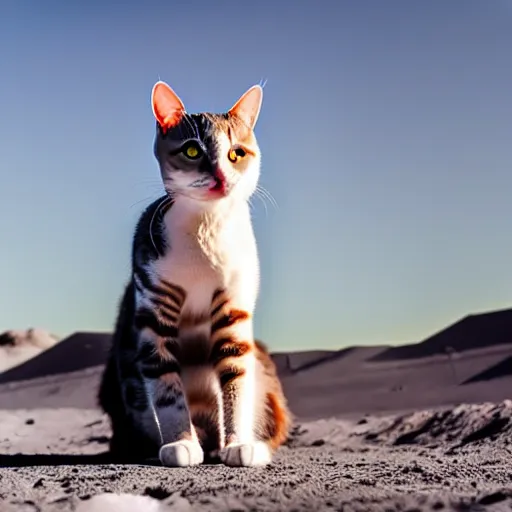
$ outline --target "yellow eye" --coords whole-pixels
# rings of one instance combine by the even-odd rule
[[[186,146],[182,148],[182,150],[185,155],[186,156],[191,159],[196,159],[200,157],[202,153],[202,150],[198,143],[192,141],[185,145]]]
[[[199,152],[197,148],[193,146],[189,146],[186,152],[189,157],[193,158],[197,156]]]
[[[237,147],[231,149],[228,154],[228,158],[231,162],[235,163],[239,161],[246,156],[246,152],[243,148],[239,147]]]

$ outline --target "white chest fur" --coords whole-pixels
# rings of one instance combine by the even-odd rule
[[[252,313],[257,297],[259,285],[259,270],[257,250],[251,222],[248,204],[244,201],[235,202],[226,200],[215,203],[215,207],[207,210],[199,210],[196,204],[190,203],[185,200],[177,200],[164,218],[166,234],[170,247],[166,255],[155,262],[154,270],[157,275],[176,285],[180,286],[186,291],[186,298],[182,312],[196,315],[200,315],[210,310],[213,293],[220,288],[225,289],[236,306]]]

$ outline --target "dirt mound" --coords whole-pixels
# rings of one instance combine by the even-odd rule
[[[0,372],[4,372],[29,360],[57,344],[59,340],[56,336],[43,329],[37,328],[32,328],[25,330],[10,330],[6,331],[0,335]]]
[[[512,440],[512,400],[506,400],[497,404],[492,403],[478,404],[463,404],[455,407],[437,411],[422,411],[398,417],[388,421],[382,420],[388,425],[371,428],[363,434],[366,441],[396,445],[416,444],[430,446],[445,444],[449,445],[452,449],[489,440],[509,444]]]
[[[0,383],[10,383],[16,381],[26,381],[43,377],[69,373],[78,371],[100,365],[105,363],[110,345],[111,334],[105,333],[85,333],[77,332],[63,340],[54,346],[12,369],[0,375]]]
[[[493,366],[489,368],[466,380],[463,384],[468,384],[483,381],[488,381],[512,375],[512,356],[505,359]]]
[[[469,315],[422,341],[418,343],[392,347],[370,358],[373,362],[383,361],[402,360],[423,358],[437,354],[451,354],[493,346],[510,344],[512,339],[512,308],[507,309]]]

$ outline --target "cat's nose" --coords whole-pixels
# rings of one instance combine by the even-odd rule
[[[224,175],[220,169],[221,168],[217,168],[215,171],[214,178],[214,182],[210,188],[209,190],[214,192],[218,192],[222,194],[224,194],[226,190],[226,180]]]
[[[227,181],[224,173],[220,167],[216,167],[214,172],[213,175],[215,179],[215,180],[223,182]]]

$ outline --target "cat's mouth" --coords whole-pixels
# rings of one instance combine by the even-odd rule
[[[219,171],[217,171],[214,177],[214,182],[209,188],[209,192],[213,193],[214,195],[223,196],[227,195],[227,191],[226,180],[222,173]]]
[[[230,188],[224,174],[218,169],[213,175],[203,176],[187,185],[186,189],[182,189],[181,192],[185,195],[204,201],[219,199],[227,196],[230,192]]]

